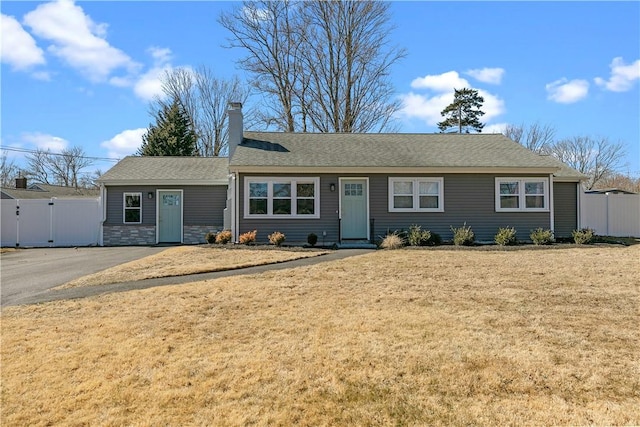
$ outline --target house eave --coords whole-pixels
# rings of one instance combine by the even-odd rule
[[[311,167],[289,166],[238,166],[230,165],[230,171],[237,173],[261,173],[284,174],[306,174],[310,173],[317,174],[429,174],[552,174],[558,171],[560,168],[550,167]]]
[[[117,179],[119,180],[98,180],[97,182],[105,185],[106,186],[177,186],[209,186],[228,185],[228,179],[203,180],[174,180],[170,179],[156,180],[151,180],[131,179],[123,180]]]

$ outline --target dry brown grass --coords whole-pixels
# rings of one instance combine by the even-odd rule
[[[40,305],[8,308],[2,312],[2,425],[492,425],[640,425],[639,316],[640,246],[626,248],[598,247],[508,251],[439,249],[384,251],[315,266]]]
[[[200,273],[234,269],[276,263],[320,255],[327,251],[286,249],[276,250],[267,247],[253,248],[194,246],[180,246],[165,250],[157,254],[110,268],[97,273],[82,277],[55,288],[61,289],[85,286],[101,285],[134,281],[153,278],[177,276]]]

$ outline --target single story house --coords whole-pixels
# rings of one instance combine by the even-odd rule
[[[102,244],[106,246],[119,245],[150,245],[162,243],[183,243],[188,244],[203,243],[205,234],[222,229],[224,221],[223,217],[226,204],[228,180],[228,158],[182,157],[147,157],[130,156],[124,158],[99,178],[103,207],[102,230]]]
[[[581,180],[587,177],[549,156],[537,154],[500,134],[415,134],[293,133],[244,131],[241,103],[231,103],[229,111],[229,158],[127,157],[100,178],[104,206],[103,241],[105,245],[203,242],[205,233],[223,228],[231,230],[234,242],[243,233],[257,229],[258,242],[266,242],[269,234],[279,231],[285,234],[288,242],[305,243],[309,234],[314,233],[323,244],[348,244],[376,241],[390,231],[408,229],[413,223],[438,234],[446,241],[452,238],[451,227],[471,226],[478,241],[492,241],[499,227],[515,227],[519,239],[527,239],[531,230],[539,227],[554,230],[556,237],[570,237],[573,230],[579,228]]]
[[[528,239],[530,230],[540,227],[554,230],[556,237],[570,237],[572,230],[578,229],[580,181],[586,177],[552,157],[535,153],[500,134],[389,134],[244,132],[241,104],[232,104],[229,113],[230,190],[229,225],[235,240],[244,232],[258,229],[258,241],[265,241],[270,233],[277,231],[284,233],[290,242],[306,242],[308,234],[313,233],[326,242],[375,241],[390,231],[408,229],[413,223],[440,235],[445,241],[452,238],[451,226],[470,225],[479,241],[492,241],[499,227],[514,226],[520,239]]]

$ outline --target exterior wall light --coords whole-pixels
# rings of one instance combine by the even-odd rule
[[[336,190],[336,185],[335,183],[331,183],[330,186],[330,191],[333,192]]]
[[[148,195],[148,199],[153,199],[154,195],[153,192],[148,192],[147,197]]]

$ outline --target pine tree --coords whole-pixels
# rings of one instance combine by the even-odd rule
[[[144,156],[196,156],[196,143],[197,137],[190,120],[187,114],[176,99],[171,104],[167,104],[159,111],[155,114],[156,121],[156,125],[150,125],[146,133],[142,138],[143,142],[137,154]]]
[[[447,117],[443,121],[438,123],[438,127],[442,133],[451,128],[457,128],[460,134],[464,127],[469,134],[469,127],[480,133],[485,125],[479,121],[479,117],[485,114],[480,109],[485,99],[478,94],[478,90],[466,88],[462,89],[454,89],[454,102],[445,108],[441,113],[442,117]]]

